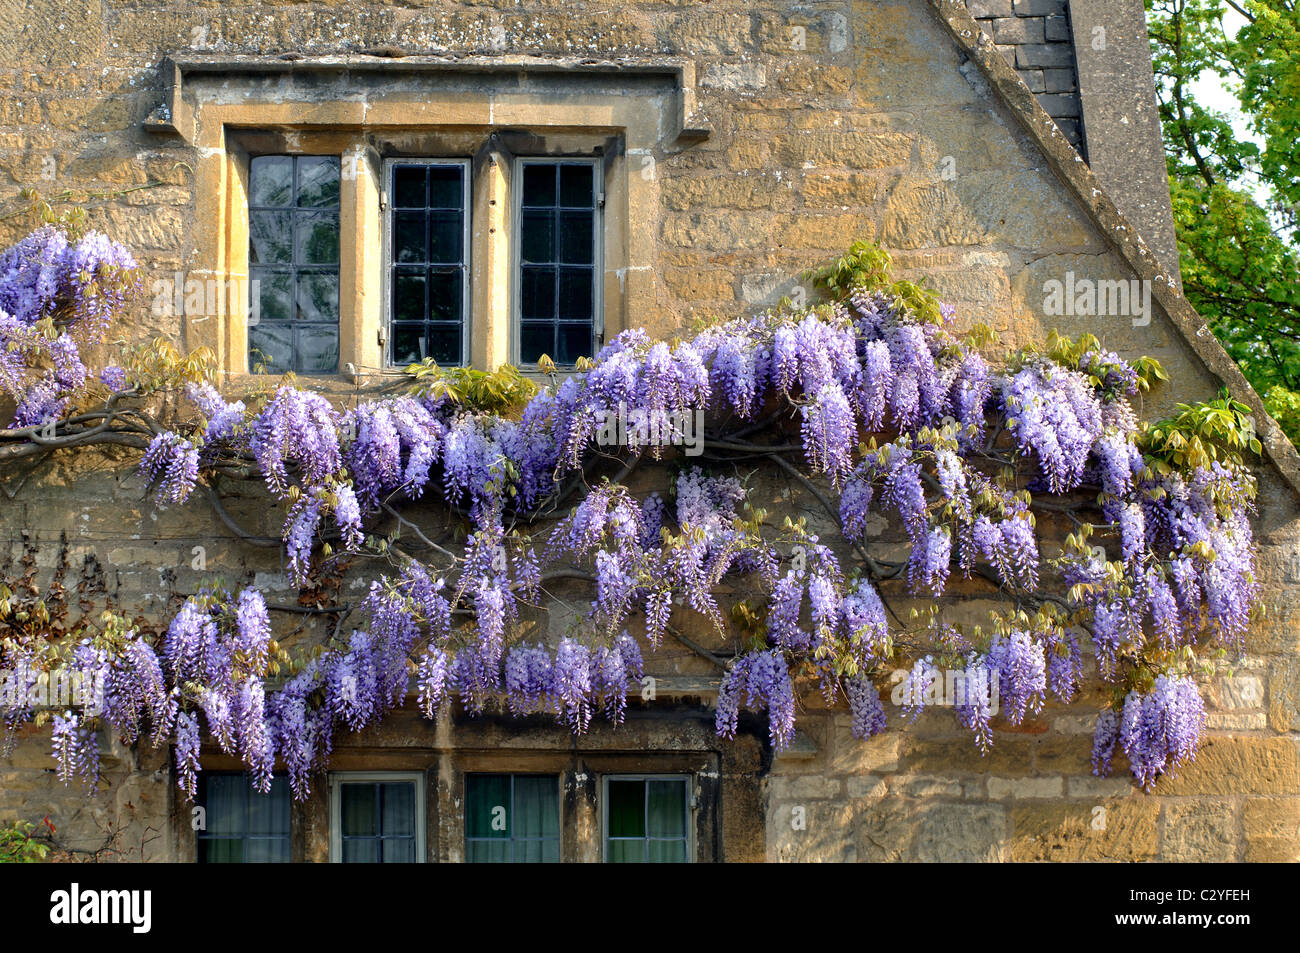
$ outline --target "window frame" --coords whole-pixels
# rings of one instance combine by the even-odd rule
[[[510,780],[510,808],[512,826],[515,807],[515,781],[516,777],[551,778],[555,781],[557,833],[555,839],[558,855],[562,863],[565,837],[563,794],[564,780],[562,772],[532,771],[468,771],[462,775],[463,793],[460,821],[464,831],[465,861],[469,864],[470,842],[487,842],[503,840],[499,838],[470,837],[469,828],[469,781],[472,776],[507,776]],[[511,845],[511,864],[525,863],[514,858],[516,840],[527,841],[546,841],[552,838],[517,838],[512,836],[505,841]]]
[[[517,155],[512,158],[509,188],[511,225],[510,232],[509,325],[509,362],[524,371],[536,371],[537,363],[524,364],[520,359],[522,323],[522,261],[523,177],[525,165],[587,164],[593,168],[593,290],[591,340],[591,357],[595,356],[603,345],[605,328],[604,313],[605,211],[607,198],[605,184],[605,156],[601,154],[575,155],[529,156]],[[575,365],[560,365],[561,369],[572,369]]]
[[[293,863],[294,816],[292,791],[287,789],[289,813],[288,829],[284,835],[252,835],[247,832],[247,821],[249,809],[249,800],[252,795],[265,796],[253,789],[249,772],[234,770],[199,771],[200,797],[196,797],[194,804],[204,809],[205,831],[195,830],[193,840],[194,847],[193,854],[196,865],[210,863],[203,859],[202,843],[206,841],[227,840],[285,840],[289,855],[285,861],[254,861],[243,859],[239,864],[274,863]],[[207,819],[211,810],[207,786],[210,779],[215,777],[239,778],[241,782],[243,812],[243,832],[238,836],[213,835],[207,832]],[[288,786],[287,774],[275,773],[272,780],[281,780]]]
[[[329,773],[329,863],[342,863],[341,787],[346,783],[372,783],[413,782],[415,789],[415,863],[425,863],[427,858],[426,801],[427,778],[425,771],[340,771]]]
[[[694,776],[690,774],[674,773],[659,774],[653,773],[634,774],[605,774],[600,777],[600,863],[612,863],[609,854],[609,782],[614,781],[654,781],[683,780],[686,841],[685,848],[686,858],[684,863],[695,863],[697,859],[696,846],[696,797],[694,789]],[[648,835],[640,839],[647,844],[651,839]]]
[[[149,126],[174,133],[194,152],[193,190],[196,196],[187,269],[196,275],[240,282],[248,280],[248,156],[256,154],[339,154],[342,158],[339,371],[329,387],[381,386],[399,375],[387,368],[378,339],[382,324],[382,161],[386,155],[473,155],[475,228],[473,239],[471,366],[489,372],[512,360],[509,174],[514,156],[602,157],[604,165],[598,345],[650,313],[655,331],[672,319],[660,309],[659,230],[644,227],[661,209],[661,176],[651,174],[649,162],[711,138],[711,129],[696,110],[696,69],[678,58],[620,68],[617,79],[602,65],[541,73],[491,56],[443,63],[388,60],[341,72],[329,57],[310,57],[287,68],[253,55],[198,56],[168,61],[170,121]],[[216,317],[167,310],[167,331],[191,349],[209,346],[224,380],[249,384],[247,325],[243,313]],[[491,290],[485,279],[500,276]]]
[[[392,223],[396,208],[392,196],[393,166],[400,165],[457,166],[463,169],[462,194],[462,310],[461,357],[458,366],[471,367],[474,318],[474,303],[472,299],[474,195],[473,160],[467,157],[434,157],[389,155],[382,158],[379,209],[381,221],[382,267],[380,290],[382,304],[380,328],[381,365],[384,371],[403,370],[405,366],[392,361],[392,339],[394,318],[392,306],[392,272],[394,265],[392,250],[393,230]]]

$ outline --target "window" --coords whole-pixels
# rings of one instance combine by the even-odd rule
[[[431,357],[440,365],[459,365],[468,362],[467,338],[469,218],[469,165],[467,161],[395,160],[389,162],[388,272],[391,364],[401,366]]]
[[[338,862],[385,863],[424,862],[425,856],[424,776],[420,773],[393,773],[359,774],[348,773],[331,776],[331,860]]]
[[[270,792],[262,795],[253,789],[248,775],[203,772],[200,776],[198,804],[204,808],[204,828],[196,832],[197,860],[201,863],[286,863],[290,861],[290,792],[287,780],[284,776],[274,776]]]
[[[340,165],[339,156],[262,155],[249,160],[249,276],[257,295],[257,320],[249,319],[249,369],[261,368],[269,372],[335,373],[339,363]]]
[[[515,177],[518,273],[517,350],[519,364],[535,364],[544,353],[560,365],[573,365],[579,358],[592,356],[600,309],[599,292],[600,260],[600,165],[594,160],[556,160],[520,159]]]
[[[325,133],[287,137],[264,129],[241,134],[247,153],[247,269],[253,306],[246,321],[248,372],[328,374],[398,369],[429,358],[444,366],[494,367],[508,361],[527,368],[546,355],[563,368],[595,353],[604,336],[605,203],[606,145],[577,146],[587,154],[562,158],[514,157],[497,139],[481,169],[479,159],[394,156],[381,160],[375,147],[354,142],[338,154],[323,154],[340,143]],[[479,138],[422,138],[408,146],[468,155],[483,152]],[[242,342],[232,336],[236,351],[245,352]],[[225,346],[219,333],[215,349]]]
[[[471,862],[558,862],[560,858],[559,824],[560,820],[558,775],[470,774],[466,776],[466,859]]]
[[[342,71],[330,56],[301,59],[291,70],[253,55],[223,54],[169,63],[167,111],[171,118],[148,127],[180,136],[191,150],[197,196],[187,258],[200,277],[237,288],[241,307],[214,314],[177,307],[172,331],[190,348],[209,347],[224,379],[236,380],[260,368],[345,375],[353,385],[378,385],[423,345],[426,356],[453,357],[459,328],[461,362],[491,372],[505,363],[527,366],[543,353],[568,364],[649,313],[662,314],[659,229],[648,227],[662,209],[661,176],[653,174],[655,158],[673,155],[708,138],[710,131],[696,107],[695,70],[677,61],[635,64],[615,75],[602,65],[536,71],[507,60],[438,64],[437,69],[415,59],[362,64]],[[428,192],[418,208],[413,201],[399,210],[420,214],[427,223],[455,210],[434,200],[430,180],[463,169],[465,229],[460,260],[390,261],[394,204],[393,165],[429,166],[406,173]],[[394,314],[395,264],[410,265],[405,308]],[[452,298],[455,279],[440,277],[459,268],[465,276],[459,313]],[[241,306],[251,278],[264,285],[254,298],[260,315]],[[329,193],[302,186],[328,171]],[[446,297],[428,293],[431,280],[453,286]],[[295,241],[295,226],[328,241]],[[416,280],[419,264],[426,266],[425,289]],[[528,313],[521,284],[528,266]],[[519,244],[527,236],[531,252],[526,261]],[[327,220],[306,226],[310,214]]]
[[[650,776],[636,777],[617,776],[606,778],[604,784],[605,861],[618,863],[641,862],[686,862],[690,856],[690,831],[689,778],[681,776]]]

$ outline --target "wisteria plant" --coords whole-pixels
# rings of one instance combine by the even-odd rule
[[[112,615],[57,642],[11,627],[2,647],[8,670],[64,664],[105,686],[102,706],[52,719],[59,776],[99,783],[98,728],[173,748],[178,785],[192,797],[204,739],[242,760],[262,791],[280,765],[300,799],[327,763],[336,732],[360,730],[411,700],[430,719],[456,704],[469,712],[549,713],[577,733],[601,716],[618,724],[644,673],[643,651],[696,626],[712,626],[731,649],[716,702],[717,733],[734,736],[742,709],[767,712],[771,745],[790,745],[806,691],[847,706],[857,737],[886,730],[880,685],[902,663],[911,717],[932,702],[942,668],[961,668],[972,686],[954,712],[983,751],[993,742],[991,690],[1011,725],[1077,695],[1093,671],[1113,692],[1096,725],[1094,769],[1107,773],[1118,745],[1142,786],[1193,757],[1206,717],[1194,676],[1206,652],[1241,649],[1257,594],[1250,520],[1255,489],[1242,442],[1205,437],[1189,455],[1182,424],[1143,425],[1130,401],[1166,376],[1155,360],[1125,361],[1092,338],[1051,340],[992,362],[987,329],[956,333],[954,310],[914,284],[890,280],[888,255],[863,243],[813,276],[822,299],[701,327],[669,343],[629,329],[571,372],[535,390],[511,371],[500,381],[420,365],[408,392],[339,405],[291,378],[247,400],[227,400],[194,360],[156,344],[91,377],[79,362],[80,346],[100,339],[136,278],[130,254],[101,236],[68,239],[45,228],[0,256],[0,382],[16,406],[12,428],[0,432],[0,460],[111,441],[144,450],[138,466],[158,506],[181,506],[199,495],[250,545],[269,542],[243,529],[222,506],[221,480],[256,479],[283,509],[282,545],[289,579],[304,588],[349,560],[391,563],[356,608],[329,607],[332,635],[309,651],[289,652],[275,640],[270,607],[259,591],[208,585],[152,632]],[[601,421],[628,409],[669,426],[694,414],[706,421],[703,459],[687,461],[668,448],[600,446]],[[528,644],[520,620],[558,580],[591,586],[591,612],[556,644]],[[1004,604],[987,630],[954,622],[943,594],[956,578],[984,588]],[[757,496],[761,473],[776,474],[823,513],[818,521],[771,517]],[[446,508],[464,531],[459,544],[431,539],[407,513],[415,502]],[[1062,545],[1049,544],[1035,522],[1043,514],[1075,524]],[[164,425],[149,402],[183,393],[185,410]],[[905,547],[878,545],[872,528],[885,518],[900,526]],[[659,490],[638,496],[629,475],[637,468],[659,475]],[[10,729],[35,713],[19,705],[4,712]]]

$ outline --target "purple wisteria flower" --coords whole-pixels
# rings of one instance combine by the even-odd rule
[[[857,676],[846,680],[846,692],[850,708],[851,720],[850,730],[853,737],[861,739],[869,737],[884,731],[887,726],[886,714],[877,688],[870,680],[863,676]]]
[[[715,720],[718,733],[725,737],[734,737],[738,724],[738,712],[741,706],[756,711],[766,709],[769,713],[769,730],[771,743],[776,750],[783,750],[793,741],[795,708],[793,688],[784,654],[779,650],[752,653],[739,657],[724,678],[719,690]]]

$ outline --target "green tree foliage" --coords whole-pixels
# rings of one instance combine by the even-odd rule
[[[1148,20],[1185,291],[1293,440],[1300,445],[1300,237],[1300,4],[1295,0],[1147,0]],[[1223,77],[1258,143],[1236,135],[1227,115],[1196,99],[1192,84],[1209,71]],[[1231,25],[1245,18],[1245,25],[1234,33]]]

